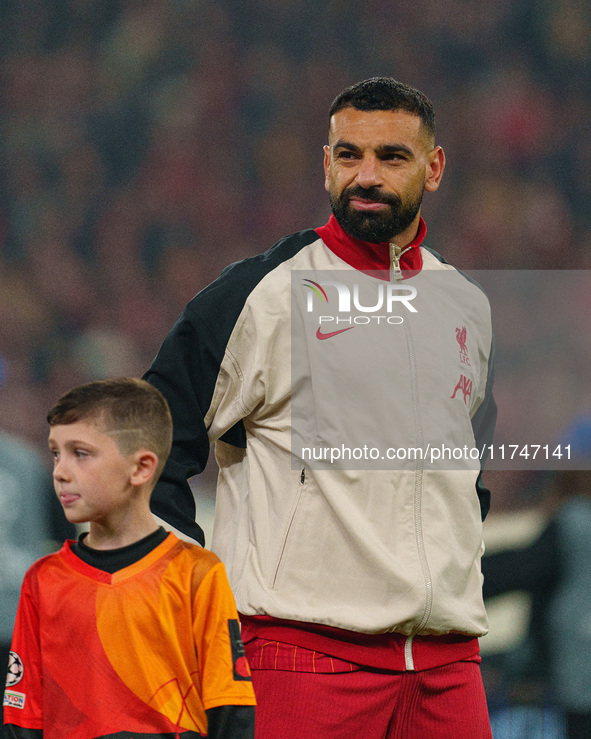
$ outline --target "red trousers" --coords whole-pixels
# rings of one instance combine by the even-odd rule
[[[486,701],[479,665],[476,661],[457,662],[437,668],[415,672],[388,672],[347,667],[347,663],[336,662],[336,668],[350,671],[336,672],[295,671],[291,669],[258,669],[256,657],[251,663],[253,683],[257,699],[255,738],[261,739],[356,739],[363,737],[370,739],[492,739]]]

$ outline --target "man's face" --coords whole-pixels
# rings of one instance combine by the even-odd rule
[[[362,111],[349,107],[336,113],[330,120],[329,143],[324,149],[325,184],[335,218],[346,232],[359,239],[376,243],[394,240],[400,247],[408,244],[416,236],[423,192],[436,190],[442,175],[445,160],[441,147],[433,147],[432,139],[422,126],[420,118],[405,111]]]

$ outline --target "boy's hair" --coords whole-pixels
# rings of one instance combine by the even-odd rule
[[[112,435],[121,453],[127,456],[144,447],[158,456],[158,465],[154,478],[154,483],[158,478],[170,452],[172,443],[172,419],[167,401],[159,390],[145,381],[134,378],[123,377],[95,381],[75,387],[61,396],[48,413],[47,420],[50,426],[66,425],[83,420],[92,420],[97,422],[106,434]]]
[[[329,110],[329,122],[334,114],[345,108],[350,107],[363,111],[390,111],[404,110],[419,117],[424,127],[431,137],[435,137],[435,115],[433,105],[429,98],[417,89],[389,77],[374,77],[355,84],[345,89],[335,98]]]

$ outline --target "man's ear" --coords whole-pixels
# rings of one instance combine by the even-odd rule
[[[148,482],[154,477],[158,464],[158,456],[153,452],[146,449],[141,449],[134,454],[133,465],[130,482],[134,485],[139,486]]]
[[[331,154],[329,145],[324,145],[324,162],[325,184],[325,188],[328,192],[330,184],[330,170]]]
[[[439,145],[429,152],[428,157],[428,161],[426,169],[426,176],[424,189],[428,192],[433,192],[438,189],[443,173],[445,166],[445,155],[443,150]]]

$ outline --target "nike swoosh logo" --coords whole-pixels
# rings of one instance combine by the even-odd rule
[[[354,325],[346,328],[328,333],[322,333],[320,327],[318,328],[316,333],[316,337],[321,340],[327,339],[344,332],[354,328]]]

